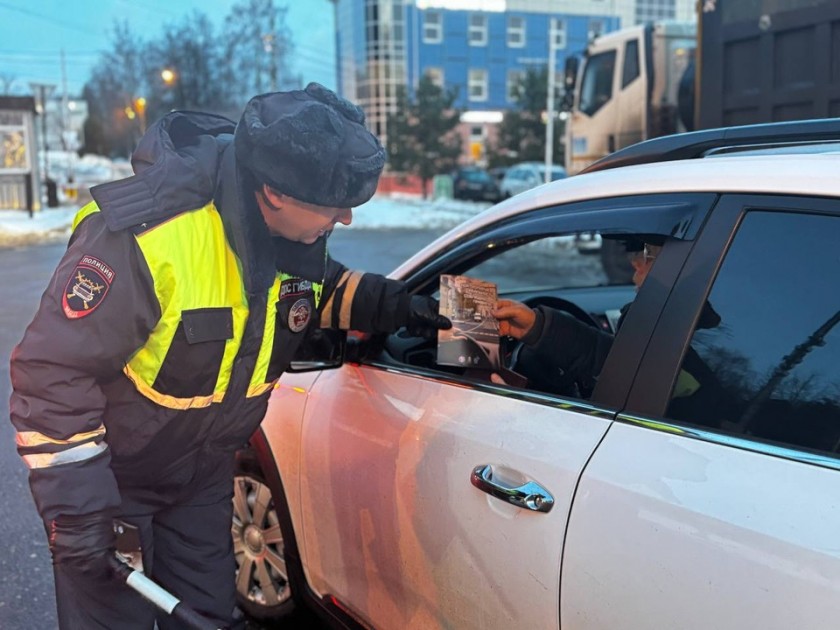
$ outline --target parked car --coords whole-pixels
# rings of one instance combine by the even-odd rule
[[[505,198],[515,195],[545,183],[545,164],[537,162],[524,162],[510,167],[506,172],[500,186],[501,196]],[[551,166],[551,181],[555,181],[566,177],[566,171],[562,166],[555,165]]]
[[[714,130],[657,139],[614,153],[582,174],[519,195],[468,220],[403,263],[392,274],[417,294],[436,295],[440,274],[457,273],[497,282],[499,295],[556,310],[614,336],[593,390],[587,391],[557,374],[531,374],[527,387],[494,384],[486,372],[436,365],[436,343],[407,335],[348,335],[341,365],[341,338],[312,334],[331,353],[310,372],[286,373],[275,390],[263,425],[241,456],[234,498],[239,601],[254,616],[283,615],[298,601],[312,606],[338,627],[402,630],[406,628],[742,629],[835,628],[840,617],[840,452],[840,256],[840,153],[836,152],[840,135],[837,119]],[[599,257],[579,251],[575,236],[595,233],[606,243],[662,242],[662,247],[638,293],[630,281],[611,285]],[[712,401],[684,368],[689,358],[720,383],[720,396]],[[505,367],[523,371],[521,346],[501,340]]]
[[[453,194],[456,199],[497,202],[502,198],[497,183],[486,170],[475,167],[465,167],[457,170],[453,175]]]
[[[491,176],[496,183],[500,187],[504,177],[508,170],[508,167],[496,167],[488,169],[488,171]]]

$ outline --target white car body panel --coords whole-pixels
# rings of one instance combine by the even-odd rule
[[[545,405],[397,370],[350,364],[334,371],[283,375],[263,426],[281,475],[309,588],[322,597],[333,596],[376,630],[415,628],[561,628],[574,630],[732,628],[836,628],[840,617],[840,471],[801,461],[808,453],[796,452],[798,461],[679,435],[681,428],[614,423],[549,398]],[[390,277],[407,278],[461,238],[493,223],[538,208],[597,199],[661,193],[704,192],[840,197],[837,176],[840,154],[730,157],[644,165],[581,175],[537,187],[485,211],[446,234],[398,267]],[[470,472],[480,464],[495,464],[511,479],[536,481],[553,494],[556,504],[549,514],[526,511],[493,498],[470,485]]]
[[[840,471],[837,471],[616,422],[583,474],[572,512],[562,570],[561,615],[564,627],[582,630],[679,628],[685,630],[836,628],[840,617]]]
[[[304,413],[310,389],[322,373],[317,371],[302,373],[285,373],[272,392],[269,407],[266,418],[260,426],[271,449],[278,473],[282,479],[288,506],[295,531],[301,531],[302,521],[300,510],[300,459],[301,437]],[[301,555],[303,552],[304,540],[301,535],[297,541]]]
[[[432,627],[501,629],[558,627],[559,566],[568,510],[581,469],[609,426],[609,421],[548,406],[515,400],[410,375],[355,365],[323,373],[308,397],[302,439],[300,490],[305,563],[312,588],[321,595],[334,595],[368,623],[381,630]],[[556,503],[548,514],[515,507],[471,486],[472,468],[482,464],[500,465],[496,476],[505,475],[514,482],[537,481],[553,495]],[[359,407],[341,407],[339,402],[353,399]]]

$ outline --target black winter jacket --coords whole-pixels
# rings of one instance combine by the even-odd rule
[[[296,277],[291,292],[323,280],[320,324],[367,331],[392,332],[406,323],[409,297],[401,284],[378,275],[351,273],[327,255],[325,237],[310,247],[270,237],[242,173],[238,171],[231,141],[234,124],[226,119],[206,114],[173,113],[149,129],[133,157],[134,177],[97,187],[92,192],[100,210],[84,218],[74,231],[71,241],[11,362],[11,419],[17,431],[18,450],[30,467],[30,483],[40,514],[47,522],[59,515],[119,510],[122,494],[162,505],[185,500],[193,490],[230,478],[234,451],[247,441],[264,416],[270,391],[246,395],[264,335],[267,313],[275,313],[269,301],[278,298],[275,336],[268,376],[276,378],[287,366],[303,335],[289,329],[293,320],[283,299],[284,288],[273,299],[269,294],[279,269]],[[144,395],[126,371],[127,363],[146,343],[162,316],[161,298],[138,240],[143,234],[198,210],[219,214],[227,241],[238,260],[248,315],[223,398],[205,406],[178,409]],[[185,320],[170,348],[156,388],[175,397],[214,388],[204,368],[214,357],[209,344],[191,343],[212,337],[201,326],[229,326],[229,321],[207,316],[197,331]],[[173,249],[206,246],[201,234],[171,244]],[[192,250],[189,255],[213,257],[213,251]]]

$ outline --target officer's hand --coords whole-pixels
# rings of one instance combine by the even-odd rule
[[[438,314],[439,305],[437,300],[431,297],[415,295],[411,297],[406,327],[410,335],[422,337],[431,340],[435,339],[438,330],[445,330],[452,327],[451,321],[446,317]]]
[[[60,515],[49,523],[49,545],[54,565],[59,565],[90,578],[110,579],[112,575],[111,564],[116,548],[116,538],[113,526],[113,518],[111,514],[100,512],[83,515]]]

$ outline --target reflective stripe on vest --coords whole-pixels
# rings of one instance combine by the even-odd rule
[[[285,280],[295,280],[296,276],[280,272],[277,276],[268,296],[265,330],[256,364],[247,393],[248,397],[260,395],[274,387],[277,379],[270,382],[266,382],[273,347],[277,317],[276,313],[277,303],[280,297],[280,287]],[[316,311],[319,307],[324,284],[312,282],[312,288]]]

